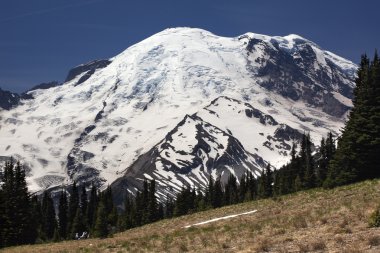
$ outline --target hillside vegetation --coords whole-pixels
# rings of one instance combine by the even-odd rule
[[[2,251],[7,252],[150,252],[380,252],[380,228],[369,228],[368,223],[369,217],[380,203],[380,180],[372,180],[328,190],[318,188],[283,196],[281,198],[258,200],[211,210],[171,219],[161,221],[116,234],[112,238],[102,239],[93,239],[7,248]],[[255,210],[258,212],[188,228],[184,226],[219,217]]]

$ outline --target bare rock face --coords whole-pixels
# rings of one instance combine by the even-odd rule
[[[18,94],[7,91],[5,91],[0,88],[0,109],[9,110],[18,105],[20,100],[20,96]]]
[[[302,100],[306,101],[310,106],[322,108],[322,111],[332,116],[341,117],[351,108],[334,98],[333,92],[337,92],[348,98],[352,98],[353,85],[355,76],[355,68],[347,68],[339,62],[335,61],[331,53],[322,50],[315,44],[299,36],[294,35],[290,35],[283,38],[274,38],[270,39],[266,36],[261,38],[257,38],[253,35],[246,35],[239,38],[248,40],[246,48],[249,55],[253,55],[251,60],[261,65],[257,68],[252,69],[253,74],[261,79],[260,85],[267,89],[278,93],[295,101]],[[265,53],[258,56],[254,55],[259,50]],[[251,68],[251,63],[248,61],[247,68]]]
[[[64,82],[68,82],[72,80],[79,75],[84,73],[84,75],[78,80],[76,85],[78,85],[82,83],[91,77],[91,76],[97,69],[101,69],[104,68],[110,64],[112,62],[109,60],[97,60],[81,65],[80,65],[70,70]]]

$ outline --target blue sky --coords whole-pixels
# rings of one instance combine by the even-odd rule
[[[323,48],[356,62],[360,60],[360,55],[366,51],[371,57],[375,48],[379,48],[380,43],[379,20],[380,0],[329,0],[312,1],[302,0],[273,0],[269,1],[259,0],[221,0],[217,1],[205,0],[140,0],[136,1],[122,0],[0,0],[0,88],[17,92],[21,92],[37,84],[54,80],[63,81],[71,67],[96,59],[110,58],[137,42],[166,28],[172,27],[185,26],[202,28],[221,36],[235,36],[248,32],[276,35],[298,34],[317,43]]]

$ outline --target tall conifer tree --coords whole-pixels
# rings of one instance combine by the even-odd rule
[[[366,55],[362,56],[361,62],[359,67],[354,91],[353,108],[349,116],[349,119],[338,141],[338,147],[332,160],[329,167],[328,176],[324,186],[331,187],[354,182],[360,180],[378,177],[380,176],[380,170],[378,164],[378,156],[380,152],[380,63],[379,58],[376,51],[373,61],[371,63]]]
[[[58,209],[59,211],[58,215],[59,233],[61,238],[67,238],[68,217],[68,208],[67,195],[65,191],[63,190],[62,189],[61,194],[59,200],[59,205]]]

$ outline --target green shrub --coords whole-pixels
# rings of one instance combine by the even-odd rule
[[[380,206],[379,206],[370,217],[369,223],[370,227],[380,227]]]

